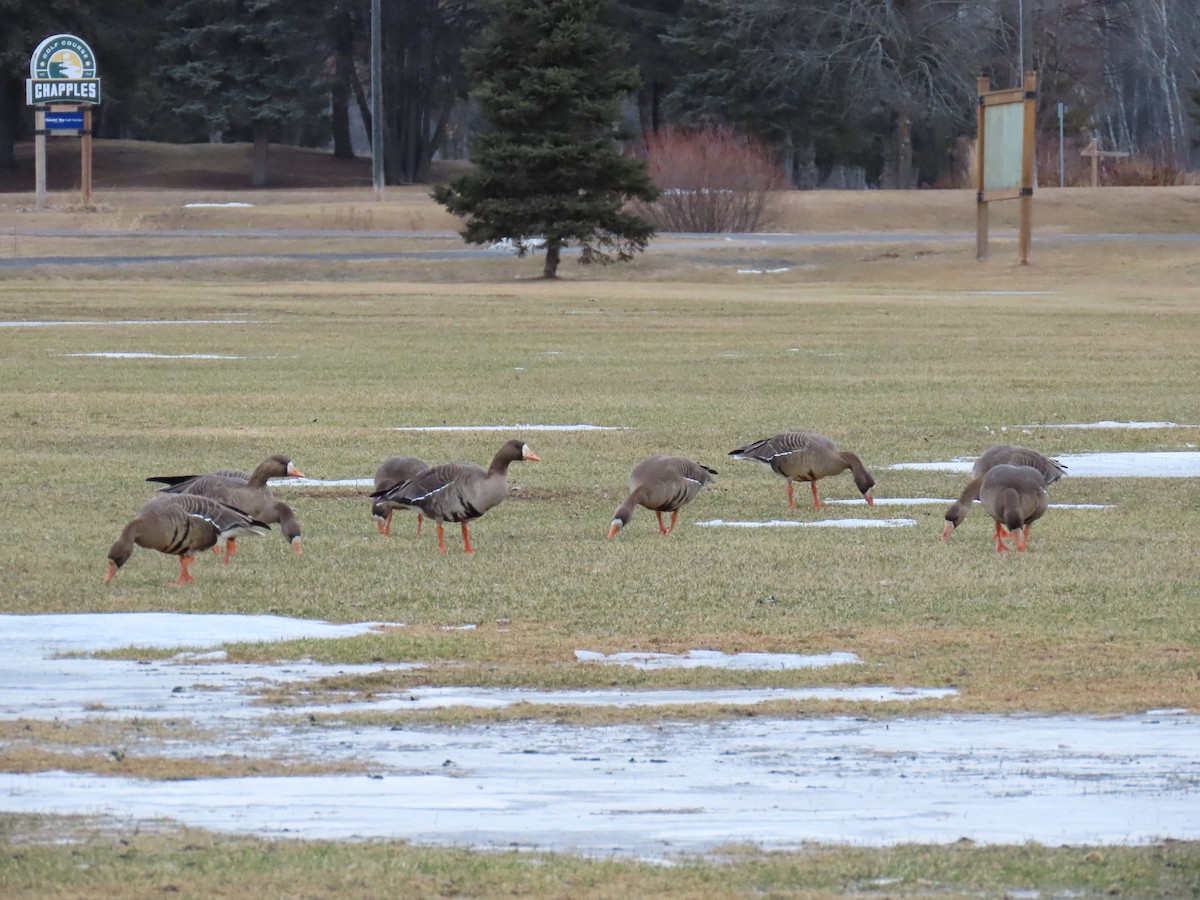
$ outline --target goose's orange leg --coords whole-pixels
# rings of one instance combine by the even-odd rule
[[[1004,543],[1004,539],[1010,535],[1001,523],[997,521],[995,528],[994,537],[997,544],[996,548],[997,552],[1004,552],[1010,550]]]
[[[422,532],[422,526],[424,519],[423,515],[419,512],[417,515],[417,523],[416,534],[420,536]],[[390,515],[389,520],[390,522]]]
[[[662,515],[661,511],[656,510],[655,513],[658,521],[659,529],[659,534],[668,534],[669,530],[665,526],[663,522]]]
[[[437,536],[438,540],[438,548],[442,553],[446,553],[447,551],[444,540],[444,531],[442,523],[439,521],[436,525]]]
[[[679,512],[674,510],[671,514],[670,522],[670,526],[665,530],[668,534],[672,533],[678,518]]]
[[[378,523],[378,530],[381,535],[386,536],[391,536],[390,527],[393,511],[394,510],[389,510],[386,518]]]
[[[226,542],[225,552],[223,560],[225,564],[229,563],[230,559],[236,552],[236,538],[229,538]]]
[[[818,509],[822,508],[822,504],[819,498],[816,479],[810,482],[811,491],[813,498],[813,508]]]
[[[180,585],[191,582],[194,580],[192,575],[188,572],[188,565],[196,560],[196,556],[184,555],[180,556],[181,571],[178,579],[174,582],[168,583],[174,585]]]
[[[1015,537],[1016,549],[1020,552],[1025,552],[1027,548],[1030,530],[1030,526],[1026,525],[1022,530],[1014,533]]]
[[[467,522],[461,523],[461,527],[464,544],[464,552],[469,554],[474,552],[473,548],[470,542],[470,539]]]
[[[790,479],[787,483],[787,492],[790,510],[796,508],[794,498],[793,483]]]

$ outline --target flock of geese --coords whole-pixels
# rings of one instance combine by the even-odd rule
[[[229,561],[241,536],[261,534],[275,523],[296,553],[301,554],[301,529],[291,508],[273,495],[267,483],[270,478],[305,477],[288,457],[278,454],[265,459],[252,473],[229,470],[186,476],[151,476],[147,481],[165,485],[124,527],[109,551],[106,585],[130,558],[135,545],[179,557],[181,569],[176,585],[194,580],[188,568],[199,552],[211,549]],[[507,494],[507,471],[514,461],[541,461],[521,440],[510,440],[500,448],[487,469],[463,461],[430,466],[416,457],[399,456],[387,458],[375,472],[371,509],[381,534],[389,535],[395,510],[416,510],[418,535],[425,517],[435,520],[439,550],[445,554],[444,523],[460,524],[464,552],[473,553],[468,524],[499,504]],[[1065,466],[1035,450],[1014,445],[998,445],[987,449],[973,465],[971,481],[947,510],[942,540],[947,540],[978,499],[995,522],[996,551],[1006,551],[1010,536],[1017,551],[1026,551],[1031,524],[1043,515],[1048,505],[1046,486],[1063,477]],[[857,455],[841,450],[825,435],[809,431],[783,433],[742,446],[727,455],[760,463],[786,479],[789,508],[795,509],[794,483],[809,482],[815,510],[822,507],[816,482],[848,470],[868,505],[874,505],[874,480]],[[692,501],[717,472],[685,457],[658,455],[641,460],[631,472],[628,495],[616,511],[607,534],[611,540],[630,520],[638,506],[656,512],[660,534],[672,533],[681,508]],[[670,513],[670,525],[663,522],[663,513]]]

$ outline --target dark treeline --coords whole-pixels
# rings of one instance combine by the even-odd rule
[[[998,88],[1019,85],[1022,50],[1040,77],[1040,127],[1057,136],[1059,102],[1065,105],[1065,133],[1075,138],[1085,131],[1106,149],[1132,152],[1177,171],[1196,165],[1200,87],[1200,0],[622,0],[614,23],[626,37],[643,85],[630,100],[630,121],[646,135],[668,126],[729,126],[775,147],[797,186],[816,186],[839,166],[862,173],[865,184],[907,188],[941,180],[962,154],[962,136],[973,134],[975,80],[982,73]],[[105,92],[97,117],[97,136],[171,142],[248,141],[261,148],[255,180],[266,180],[265,154],[270,142],[324,148],[341,158],[355,154],[354,132],[370,133],[370,0],[123,0],[116,4],[78,0],[0,0],[0,168],[15,166],[14,144],[31,136],[33,117],[23,97],[31,52],[44,37],[61,32],[79,34],[95,51]],[[388,183],[423,182],[436,155],[461,156],[481,121],[467,98],[472,87],[461,54],[479,33],[487,13],[487,0],[382,0],[385,169]],[[1018,9],[1030,19],[1023,40]]]

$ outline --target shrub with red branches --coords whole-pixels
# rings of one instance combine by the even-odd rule
[[[651,179],[661,192],[657,201],[637,204],[637,213],[655,224],[659,231],[692,232],[753,232],[765,227],[771,219],[771,198],[788,184],[785,174],[769,150],[756,141],[727,128],[709,127],[696,130],[665,129],[646,139],[647,166]]]

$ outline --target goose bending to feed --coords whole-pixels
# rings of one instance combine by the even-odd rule
[[[629,522],[638,505],[656,512],[660,534],[670,534],[673,530],[681,508],[692,501],[703,487],[711,481],[716,471],[686,458],[672,456],[656,455],[643,460],[633,468],[629,481],[630,494],[616,511],[607,535],[610,540]],[[670,526],[664,526],[662,512],[671,512]]]
[[[1058,461],[1030,448],[1016,445],[1005,444],[993,446],[985,450],[972,466],[971,479],[958,498],[950,505],[945,514],[946,525],[942,534],[942,540],[948,540],[954,531],[965,519],[970,510],[972,503],[980,497],[980,489],[983,478],[994,467],[1001,464],[1032,467],[1040,472],[1046,486],[1053,484],[1066,474],[1066,467]]]
[[[266,458],[249,474],[232,470],[225,470],[199,475],[150,477],[146,481],[166,484],[161,493],[205,496],[245,512],[258,520],[268,524],[279,524],[283,536],[298,556],[302,553],[300,526],[291,507],[274,496],[267,484],[268,479],[282,477],[304,477],[289,457],[277,454]],[[236,538],[225,542],[225,563],[236,551]]]
[[[465,553],[474,552],[469,537],[468,522],[481,516],[503,500],[507,491],[507,471],[512,462],[541,460],[520,440],[510,440],[499,449],[487,470],[471,463],[459,462],[436,465],[425,469],[409,480],[389,489],[373,492],[372,499],[417,509],[426,517],[435,520],[440,552],[446,553],[443,522],[460,523]]]
[[[755,461],[768,467],[777,474],[787,479],[787,493],[790,508],[796,509],[793,491],[793,482],[810,482],[814,510],[823,506],[818,495],[817,480],[832,476],[849,469],[858,488],[869,506],[875,505],[872,491],[875,481],[856,454],[839,450],[834,441],[823,435],[813,432],[786,432],[750,443],[728,453],[734,459]]]
[[[194,580],[187,567],[196,559],[196,553],[214,547],[221,540],[231,541],[243,535],[264,533],[270,526],[241,511],[204,496],[186,494],[178,495],[173,494],[154,497],[141,507],[136,516],[124,526],[119,537],[108,552],[108,569],[104,583],[109,583],[131,556],[135,545],[179,557],[181,568],[179,577],[173,584],[180,585]]]
[[[406,482],[429,466],[425,461],[415,457],[405,456],[394,456],[386,459],[380,464],[374,475],[374,492],[385,491]],[[377,523],[380,535],[390,536],[390,524],[395,510],[410,508],[402,504],[391,500],[374,500],[372,504],[372,514]],[[418,511],[416,533],[420,536],[424,516]]]
[[[1004,537],[1014,536],[1017,551],[1024,552],[1027,547],[1031,524],[1043,516],[1047,508],[1048,500],[1044,474],[1035,467],[1002,464],[994,465],[983,477],[979,490],[981,503],[995,521],[995,538],[998,552],[1010,549],[1004,543]]]

